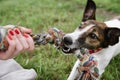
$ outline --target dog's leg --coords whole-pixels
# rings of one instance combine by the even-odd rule
[[[75,80],[77,76],[78,75],[79,75],[79,71],[78,68],[80,64],[80,60],[78,59],[75,64],[74,67],[73,67],[71,72],[67,80]],[[78,77],[79,77],[79,76],[78,76]]]

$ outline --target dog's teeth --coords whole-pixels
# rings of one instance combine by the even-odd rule
[[[64,52],[67,52],[65,51],[67,50],[63,49]]]
[[[67,51],[69,52],[70,51],[70,47]]]
[[[70,48],[66,49],[68,50],[63,49],[64,52],[69,52],[70,50]]]

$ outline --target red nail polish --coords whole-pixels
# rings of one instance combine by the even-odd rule
[[[28,34],[24,33],[24,37],[28,38],[30,36]]]
[[[17,29],[14,30],[16,34],[20,34],[19,30]]]
[[[11,29],[9,32],[13,37],[14,33]]]

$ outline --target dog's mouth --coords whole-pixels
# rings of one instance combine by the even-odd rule
[[[62,45],[62,51],[65,53],[69,54],[70,53],[74,53],[76,51],[74,50],[78,50],[76,48],[72,49],[66,45]]]
[[[71,48],[67,47],[69,46],[63,45],[62,47],[62,51],[65,53],[70,53],[71,52]]]

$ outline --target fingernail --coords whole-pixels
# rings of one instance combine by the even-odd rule
[[[20,34],[19,28],[18,30],[17,28],[14,30],[16,34]]]
[[[28,34],[24,33],[24,37],[28,38],[30,36]]]
[[[11,29],[9,32],[13,37],[14,33]]]

